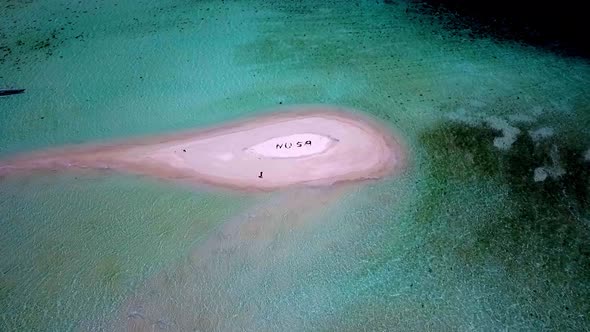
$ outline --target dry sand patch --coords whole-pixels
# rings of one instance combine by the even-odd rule
[[[23,170],[76,168],[111,169],[153,176],[166,179],[180,179],[184,182],[203,183],[247,190],[270,190],[293,185],[326,185],[341,182],[380,178],[402,168],[405,160],[405,151],[398,138],[372,120],[340,108],[325,106],[298,106],[286,110],[216,127],[154,137],[141,138],[110,144],[74,146],[21,156],[0,163],[0,175]]]

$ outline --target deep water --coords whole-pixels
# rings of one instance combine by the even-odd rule
[[[206,187],[196,188],[109,172],[43,173],[3,177],[0,186],[0,331],[120,330],[132,326],[149,330],[395,330],[399,331],[514,330],[588,330],[590,306],[590,68],[589,61],[518,39],[449,26],[455,14],[440,11],[437,17],[414,2],[396,1],[153,1],[29,2],[2,0],[0,6],[0,88],[26,88],[25,94],[0,97],[0,158],[43,148],[153,134],[210,125],[263,112],[284,105],[319,103],[346,106],[371,115],[402,137],[409,150],[409,166],[402,175],[336,189],[303,189],[254,195]]]

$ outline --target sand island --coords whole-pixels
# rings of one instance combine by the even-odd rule
[[[0,161],[0,176],[13,172],[48,169],[53,170],[68,168],[91,169],[110,169],[194,183],[202,183],[247,190],[268,190],[295,185],[328,185],[340,182],[380,178],[402,168],[405,160],[405,152],[398,139],[371,119],[336,107],[322,106],[299,106],[216,127],[154,137],[141,138],[109,144],[85,145],[74,146],[17,156],[12,159]]]

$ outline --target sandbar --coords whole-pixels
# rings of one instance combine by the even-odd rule
[[[90,169],[110,169],[197,184],[207,184],[245,190],[272,190],[290,186],[305,185],[331,185],[335,183],[376,179],[395,173],[404,167],[406,156],[404,146],[391,130],[381,126],[370,117],[337,106],[294,106],[275,112],[267,112],[263,115],[207,129],[199,129],[105,144],[71,146],[17,156],[0,162],[0,176],[15,172],[49,169],[56,170],[67,168]]]

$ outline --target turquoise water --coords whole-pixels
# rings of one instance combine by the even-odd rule
[[[469,31],[450,32],[406,2],[390,5],[369,1],[347,2],[198,1],[77,2],[55,1],[24,3],[9,0],[0,2],[0,84],[28,89],[25,94],[0,98],[0,156],[49,147],[159,133],[210,125],[291,104],[324,103],[359,109],[375,117],[401,135],[409,148],[410,164],[406,173],[395,178],[338,189],[312,189],[253,195],[209,188],[191,188],[154,180],[111,173],[59,173],[0,178],[0,331],[124,330],[128,328],[182,330],[586,330],[590,325],[590,230],[589,215],[590,165],[590,64],[584,59],[563,57],[521,44],[469,37]]]

